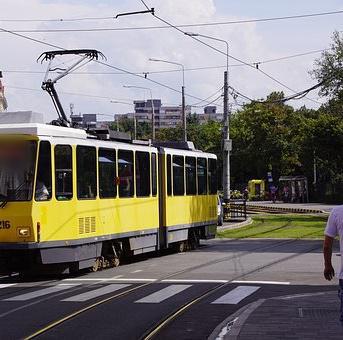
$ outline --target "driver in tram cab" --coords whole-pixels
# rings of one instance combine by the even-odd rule
[[[50,194],[47,188],[43,182],[39,181],[37,181],[36,186],[35,195],[35,199],[38,201],[44,201],[49,199],[50,198]]]

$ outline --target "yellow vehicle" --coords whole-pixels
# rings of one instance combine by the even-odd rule
[[[216,231],[217,211],[216,156],[196,150],[168,148],[162,145],[137,144],[112,140],[109,136],[89,134],[85,130],[34,123],[0,124],[0,273],[34,270],[44,272],[51,269],[63,272],[74,272],[86,267],[95,270],[101,267],[118,266],[121,255],[133,255],[173,247],[183,250],[189,244],[196,246],[200,239],[214,237]],[[7,113],[18,121],[19,113]]]
[[[263,180],[253,179],[248,182],[248,189],[249,195],[248,193],[249,200],[263,200],[265,197],[265,181]]]

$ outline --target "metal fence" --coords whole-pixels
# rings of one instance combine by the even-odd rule
[[[241,200],[230,200],[229,204],[226,204],[224,208],[224,219],[227,221],[237,221],[235,220],[242,221],[247,219],[247,217],[246,200],[245,200],[239,199]]]

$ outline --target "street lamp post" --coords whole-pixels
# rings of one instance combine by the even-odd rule
[[[185,78],[184,65],[180,63],[171,61],[153,58],[149,58],[149,61],[160,62],[181,66],[182,70],[182,92],[181,90],[182,96],[182,106],[181,104],[182,110],[182,114],[183,132],[183,139],[186,143],[187,141],[187,119],[185,111]]]
[[[230,156],[231,146],[229,126],[230,117],[229,108],[228,88],[229,64],[229,43],[225,40],[210,36],[194,33],[184,33],[189,36],[196,37],[201,37],[225,43],[226,45],[226,70],[224,73],[224,95],[223,102],[224,106],[223,123],[223,176],[222,181],[223,187],[224,201],[229,203],[230,197]]]
[[[134,104],[118,100],[110,100],[111,103],[116,104],[120,104],[131,105],[131,106]],[[116,124],[116,131],[119,132],[119,123],[118,118],[116,113],[114,116]],[[135,118],[134,120],[134,139],[136,139],[137,138],[136,133]]]
[[[154,104],[153,99],[152,92],[151,88],[143,87],[138,86],[124,85],[125,88],[133,88],[146,90],[150,92],[150,95],[152,107],[152,139],[154,142],[155,138],[155,115]],[[135,136],[136,134],[136,124],[135,109],[134,111],[134,122]]]

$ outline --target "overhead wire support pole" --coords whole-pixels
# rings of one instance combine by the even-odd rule
[[[228,203],[230,199],[230,158],[231,146],[229,126],[230,122],[229,102],[229,98],[228,94],[229,86],[228,82],[229,76],[229,45],[227,41],[222,39],[206,35],[194,33],[185,32],[184,34],[191,37],[201,37],[225,43],[226,45],[226,70],[224,73],[224,84],[223,91],[224,89],[223,104],[223,133],[222,137],[223,165],[223,174],[222,181],[224,201],[226,203]]]
[[[187,118],[185,110],[185,68],[183,64],[177,62],[159,59],[153,58],[149,58],[149,61],[160,62],[176,65],[181,66],[182,70],[182,87],[181,91],[182,97],[182,105],[181,103],[182,111],[182,116],[183,134],[183,139],[186,143],[187,141]]]

